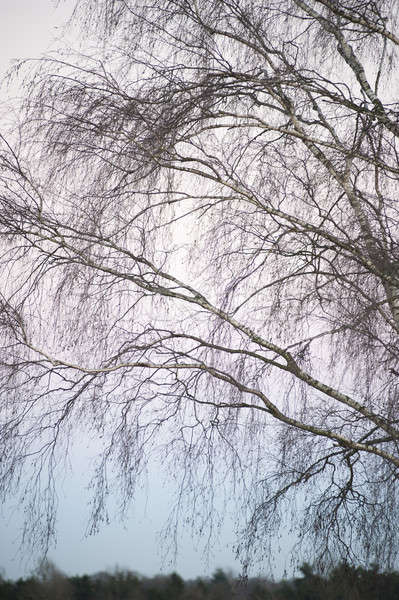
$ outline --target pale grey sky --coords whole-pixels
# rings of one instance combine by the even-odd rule
[[[90,573],[105,569],[112,568],[116,565],[150,575],[161,571],[170,572],[173,568],[185,577],[193,577],[202,574],[211,574],[216,567],[239,569],[232,552],[226,545],[234,540],[227,530],[221,537],[220,545],[210,557],[209,564],[195,548],[189,535],[182,541],[176,563],[171,565],[162,561],[159,533],[165,522],[171,500],[171,490],[160,486],[158,472],[150,472],[147,491],[139,494],[130,517],[124,524],[113,522],[102,529],[98,535],[88,538],[84,537],[88,511],[88,494],[84,491],[88,481],[83,474],[87,467],[75,452],[74,473],[67,475],[59,491],[58,539],[56,548],[50,552],[50,558],[63,570],[69,574]],[[0,72],[1,78],[10,66],[12,59],[36,57],[50,48],[52,41],[60,35],[60,28],[70,13],[73,1],[67,0],[57,9],[51,0],[0,0]],[[9,579],[28,575],[40,558],[40,554],[29,556],[20,552],[18,544],[23,516],[15,499],[7,504],[0,513],[0,569]],[[3,85],[2,96],[6,93]]]
[[[0,71],[2,75],[9,66],[10,60],[29,57],[35,57],[47,50],[51,43],[60,33],[59,27],[64,23],[71,11],[71,1],[63,2],[57,9],[53,0],[2,0],[0,7],[0,26],[1,30],[0,43]]]
[[[233,541],[227,526],[219,544],[211,554],[208,561],[197,551],[189,534],[182,539],[177,561],[173,562],[173,556],[165,556],[161,541],[160,531],[165,524],[172,499],[172,489],[160,483],[161,477],[155,466],[151,469],[146,487],[138,493],[127,520],[122,523],[115,519],[108,525],[103,526],[98,534],[85,538],[85,532],[89,511],[88,501],[90,496],[87,487],[90,465],[85,449],[81,450],[77,444],[72,457],[73,473],[67,473],[63,481],[59,481],[59,504],[56,547],[50,551],[49,557],[62,570],[71,575],[111,570],[116,566],[133,570],[148,575],[175,570],[186,578],[210,574],[218,567],[240,569],[227,545]],[[40,559],[39,551],[33,557],[18,549],[23,517],[17,499],[9,501],[0,514],[0,575],[3,568],[6,576],[13,579],[29,574]]]

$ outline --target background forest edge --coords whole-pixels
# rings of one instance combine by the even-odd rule
[[[144,577],[135,572],[117,568],[112,572],[100,572],[92,575],[66,576],[50,561],[46,561],[31,577],[14,581],[0,577],[0,600],[39,600],[43,599],[72,600],[204,600],[229,600],[233,598],[247,600],[352,600],[359,597],[363,600],[396,600],[399,593],[399,573],[395,571],[381,572],[376,564],[368,569],[353,566],[343,563],[335,567],[329,574],[321,575],[306,563],[300,568],[302,576],[278,581],[272,581],[260,576],[242,579],[233,577],[230,573],[218,568],[211,577],[183,580],[175,571],[169,575],[159,575],[152,577]]]

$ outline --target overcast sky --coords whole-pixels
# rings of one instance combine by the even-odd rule
[[[217,567],[239,569],[229,545],[233,540],[233,534],[227,529],[221,536],[220,546],[216,547],[208,562],[196,551],[189,535],[182,541],[177,561],[171,564],[163,561],[160,547],[159,532],[165,522],[171,500],[171,490],[159,484],[159,475],[155,468],[149,475],[147,489],[140,493],[134,505],[134,510],[124,524],[112,522],[97,535],[85,539],[84,535],[88,512],[88,496],[84,489],[88,481],[84,474],[91,464],[86,456],[90,454],[90,449],[85,450],[85,460],[80,460],[79,446],[75,453],[72,473],[66,475],[64,482],[60,483],[59,500],[58,539],[56,549],[50,552],[50,557],[60,569],[69,574],[91,573],[116,567],[127,568],[149,575],[176,570],[184,577],[192,577],[204,574],[211,574]],[[57,10],[51,0],[0,0],[0,73],[2,77],[10,65],[12,59],[35,57],[49,49],[61,32],[60,27],[71,11],[72,1],[64,2]],[[28,575],[40,558],[39,552],[33,556],[27,556],[19,550],[18,543],[21,529],[22,517],[17,500],[11,500],[0,513],[0,567],[7,578],[15,578]],[[282,563],[278,563],[280,567],[275,574],[278,578],[282,573]]]
[[[217,567],[235,567],[233,553],[226,548],[228,533],[223,537],[219,548],[207,563],[200,554],[196,553],[191,539],[183,541],[177,561],[174,565],[162,560],[159,535],[168,513],[168,506],[171,501],[170,490],[158,484],[158,473],[150,473],[147,490],[139,494],[130,518],[123,524],[114,521],[97,535],[88,538],[84,536],[88,512],[88,495],[84,489],[88,482],[83,472],[88,466],[88,460],[82,463],[77,450],[72,471],[60,486],[59,505],[58,538],[56,549],[50,552],[50,557],[59,568],[71,574],[97,571],[112,568],[117,565],[151,575],[161,571],[169,572],[173,567],[185,577],[210,573]],[[2,77],[10,66],[13,59],[35,57],[55,46],[59,46],[60,28],[70,14],[72,2],[64,2],[57,10],[51,0],[0,0],[0,73]],[[0,514],[0,568],[7,578],[15,578],[28,575],[40,557],[39,551],[33,558],[20,551],[18,542],[21,530],[22,519],[17,500],[8,502]],[[2,95],[6,92],[3,84]]]
[[[0,26],[1,30],[0,41],[0,62],[2,74],[9,65],[11,60],[28,57],[36,57],[48,49],[53,39],[61,33],[59,27],[63,24],[71,10],[71,2],[65,2],[57,10],[51,0],[1,0],[0,7]]]

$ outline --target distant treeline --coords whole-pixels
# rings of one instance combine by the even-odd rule
[[[166,576],[144,577],[127,570],[119,570],[88,575],[68,577],[56,568],[52,563],[48,562],[38,570],[35,576],[15,581],[6,580],[0,577],[0,600],[228,600],[232,599],[249,600],[399,600],[399,572],[381,572],[377,566],[367,569],[352,567],[346,564],[341,564],[325,576],[318,575],[307,563],[302,567],[300,577],[278,582],[273,582],[264,578],[250,578],[245,581],[238,580],[220,569],[216,570],[212,577],[185,581],[176,573]]]

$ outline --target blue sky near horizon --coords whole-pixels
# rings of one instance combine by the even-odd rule
[[[174,489],[162,472],[159,464],[154,461],[148,465],[147,475],[138,488],[134,500],[127,511],[126,518],[122,520],[118,508],[118,494],[116,489],[108,502],[110,522],[101,525],[98,532],[92,535],[86,534],[90,516],[91,491],[89,487],[98,446],[95,441],[86,440],[83,444],[74,439],[71,449],[67,469],[62,464],[56,475],[57,483],[57,499],[56,544],[50,548],[48,558],[62,571],[70,575],[111,571],[116,568],[132,570],[146,576],[176,571],[185,578],[211,575],[216,568],[231,569],[237,574],[240,570],[240,565],[235,559],[232,548],[233,538],[232,524],[227,522],[213,548],[205,555],[200,542],[193,539],[188,529],[182,532],[176,557],[167,548],[162,531],[165,527],[173,500]],[[17,494],[0,509],[0,575],[13,579],[29,576],[39,564],[42,554],[39,548],[31,555],[28,548],[20,548],[24,516]]]
[[[160,572],[167,573],[175,570],[186,579],[209,574],[219,567],[239,572],[239,565],[234,559],[233,553],[227,546],[227,531],[206,560],[188,533],[181,541],[176,560],[163,547],[161,531],[165,525],[171,500],[172,489],[161,483],[160,475],[154,465],[149,473],[147,484],[138,492],[125,521],[118,519],[117,510],[113,511],[111,502],[110,523],[102,525],[98,534],[85,536],[89,513],[87,483],[85,475],[88,460],[78,461],[75,454],[73,462],[75,468],[58,486],[57,544],[49,550],[49,558],[61,570],[69,575],[91,573],[118,568],[136,571],[141,574],[151,576]],[[41,557],[39,548],[35,556],[29,556],[26,551],[19,549],[23,517],[16,501],[10,500],[0,513],[0,573],[11,579],[28,576],[36,567]]]

